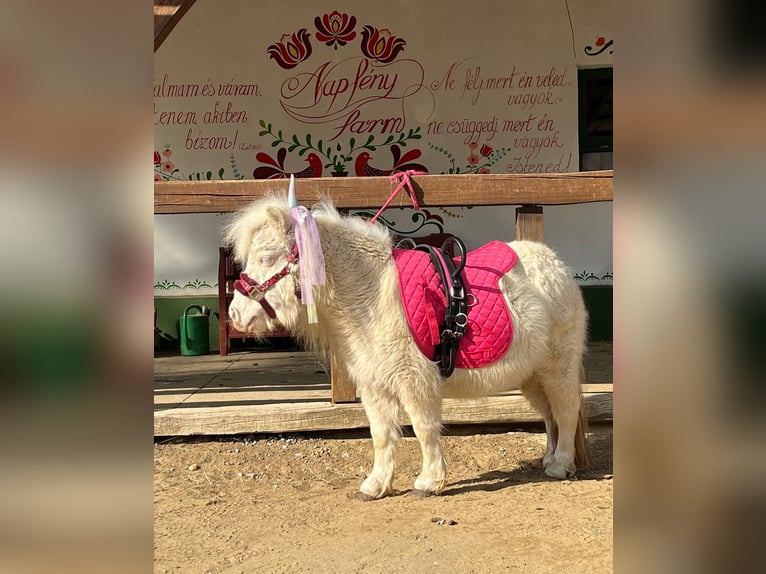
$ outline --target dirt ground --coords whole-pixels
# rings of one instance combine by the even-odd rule
[[[448,485],[442,496],[421,499],[408,495],[420,467],[420,447],[410,433],[399,442],[394,497],[363,504],[353,497],[372,464],[372,447],[368,431],[209,438],[157,439],[155,446],[155,572],[160,573],[446,573],[545,572],[549,573],[612,572],[612,426],[602,424],[591,427],[590,442],[592,466],[572,480],[558,481],[545,478],[540,467],[546,438],[539,426],[452,427],[442,439],[448,464]]]

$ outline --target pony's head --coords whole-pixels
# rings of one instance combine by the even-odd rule
[[[286,197],[267,197],[255,202],[235,216],[225,230],[225,242],[232,250],[235,259],[244,271],[236,286],[236,291],[229,309],[229,319],[237,330],[252,333],[255,337],[264,336],[279,326],[294,327],[300,315],[299,284],[297,278],[297,251],[294,224]]]

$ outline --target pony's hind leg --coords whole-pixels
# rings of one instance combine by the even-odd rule
[[[387,393],[377,393],[373,394],[360,390],[361,397],[370,425],[370,429],[374,450],[374,463],[372,471],[363,482],[357,495],[358,500],[367,501],[382,498],[389,495],[393,492],[392,484],[395,464],[394,458],[396,444],[400,436],[400,430],[398,422],[399,414],[399,403],[397,399]]]
[[[549,476],[556,478],[563,479],[574,474],[576,470],[575,457],[575,441],[580,413],[580,387],[579,383],[580,365],[573,362],[547,372],[542,378],[543,387],[549,403],[554,423],[558,434],[553,454],[546,453],[544,461],[545,473]]]
[[[542,460],[543,468],[547,468],[551,461],[555,452],[558,439],[558,429],[553,417],[549,400],[543,388],[542,383],[539,377],[533,376],[528,379],[521,385],[520,389],[523,395],[540,414],[544,422],[547,438],[547,443],[546,452]]]

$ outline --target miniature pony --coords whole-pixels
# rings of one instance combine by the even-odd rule
[[[419,348],[408,325],[393,253],[392,237],[386,227],[355,217],[341,216],[329,201],[323,201],[310,212],[303,207],[303,219],[313,223],[321,244],[321,258],[325,273],[324,282],[301,287],[302,261],[309,255],[296,248],[296,232],[302,230],[286,197],[269,196],[259,200],[233,217],[225,232],[225,239],[245,273],[228,312],[233,327],[262,337],[278,327],[285,327],[308,349],[343,366],[356,388],[369,420],[374,449],[374,467],[360,487],[357,497],[362,500],[378,499],[392,494],[395,444],[400,436],[400,414],[408,415],[422,450],[423,464],[412,493],[419,496],[438,494],[445,488],[446,466],[440,441],[442,397],[478,397],[518,388],[542,416],[547,434],[547,449],[542,462],[546,476],[564,479],[587,464],[584,408],[580,393],[587,315],[581,294],[571,272],[550,248],[538,242],[514,241],[508,244],[518,259],[498,280],[512,323],[512,342],[505,353],[492,363],[476,368],[457,368],[450,377],[443,377],[436,363]],[[312,309],[302,303],[307,287],[313,296]]]

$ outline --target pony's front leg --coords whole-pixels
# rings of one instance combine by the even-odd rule
[[[379,499],[392,494],[393,490],[392,485],[394,470],[394,460],[396,443],[400,436],[398,420],[399,416],[399,402],[393,397],[360,391],[362,402],[369,421],[374,450],[374,465],[372,471],[363,482],[357,495],[357,499],[364,501]]]
[[[414,484],[414,488],[412,492],[414,496],[422,497],[439,494],[443,490],[446,480],[446,465],[440,441],[441,433],[441,424],[437,417],[412,421],[414,431],[420,443],[423,460],[423,467]]]
[[[426,382],[417,392],[403,392],[403,405],[411,421],[413,428],[421,447],[423,463],[421,471],[414,484],[412,495],[422,497],[439,494],[443,490],[446,480],[446,465],[441,444],[441,416],[442,398],[436,382],[429,387]],[[411,391],[415,389],[406,389]]]

